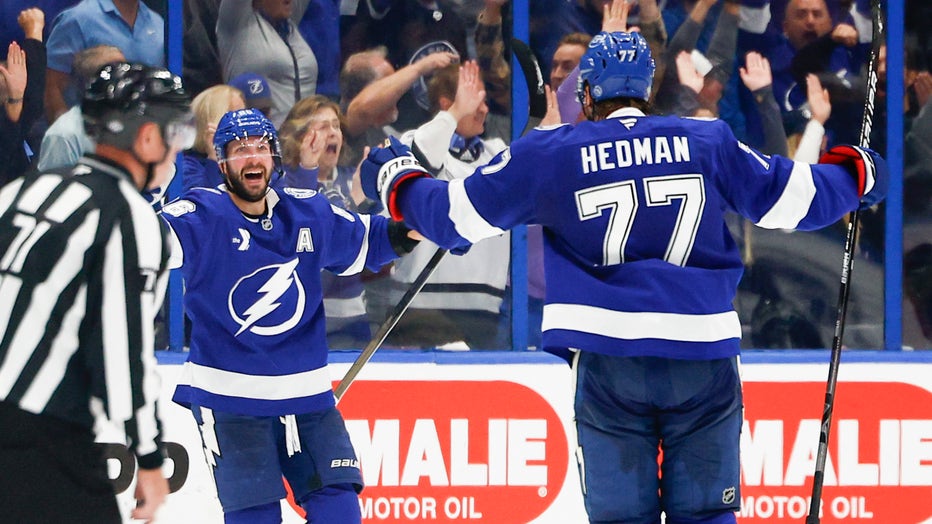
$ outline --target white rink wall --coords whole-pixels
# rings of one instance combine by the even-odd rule
[[[428,353],[396,358],[388,355],[369,363],[340,403],[368,487],[360,494],[365,523],[462,522],[560,524],[586,522],[574,459],[575,441],[572,411],[572,377],[567,364],[543,354],[485,353],[446,357]],[[844,362],[840,368],[823,495],[823,523],[932,524],[932,376],[932,358],[917,362]],[[742,367],[746,407],[742,446],[741,523],[804,521],[818,443],[828,359],[824,358],[780,359],[779,363],[751,357]],[[222,524],[222,516],[193,419],[188,411],[169,401],[180,367],[178,354],[162,360],[163,393],[160,408],[171,459],[164,468],[173,491],[159,514],[159,523]],[[122,489],[118,497],[126,515],[133,504],[130,472],[135,464],[120,445],[110,446],[110,473]],[[335,385],[356,354],[334,354],[331,373]],[[282,502],[285,523],[304,522],[286,501]],[[119,441],[114,432],[101,440]]]

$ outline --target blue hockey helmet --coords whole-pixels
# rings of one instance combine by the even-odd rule
[[[650,96],[655,66],[649,47],[643,36],[636,32],[629,33],[621,32],[599,32],[590,42],[588,48],[582,57],[579,66],[580,72],[577,84],[577,95],[582,102],[586,83],[590,86],[590,94],[594,102],[619,97],[635,98],[647,101]]]
[[[230,142],[251,137],[259,137],[266,138],[269,142],[276,171],[281,172],[281,146],[274,126],[259,109],[252,108],[227,112],[219,121],[213,140],[213,144],[219,163],[224,163],[227,159],[226,147]]]

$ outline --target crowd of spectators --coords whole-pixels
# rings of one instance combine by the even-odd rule
[[[503,148],[511,137],[510,65],[511,3],[506,0],[187,0],[183,1],[183,77],[194,99],[198,138],[180,166],[182,188],[222,183],[210,139],[217,122],[227,110],[258,107],[279,127],[285,149],[285,175],[277,184],[326,192],[338,206],[362,212],[379,212],[378,204],[359,197],[352,174],[367,148],[390,136],[405,137],[432,168],[453,178],[470,174],[450,169],[451,162],[469,166]],[[856,143],[865,92],[865,72],[871,41],[869,0],[638,0],[626,8],[626,29],[642,31],[658,63],[652,101],[654,112],[690,117],[713,117],[725,120],[741,140],[766,154],[782,154],[811,164],[831,143]],[[102,65],[119,59],[164,67],[166,0],[4,0],[0,6],[0,48],[8,51],[0,71],[0,184],[31,168],[67,167],[93,146],[84,132],[76,96],[79,86]],[[574,94],[579,61],[591,36],[606,26],[603,0],[532,0],[529,4],[530,42],[551,89],[557,93],[562,121],[571,124],[583,118]],[[929,61],[932,39],[922,26],[932,10],[920,0],[906,1],[905,206],[907,224],[928,225],[932,165]],[[419,267],[414,256],[391,269],[350,282],[332,282],[333,344],[338,347],[363,346],[395,295],[384,290],[403,288]],[[753,232],[737,220],[733,227],[746,244],[749,275],[744,291],[755,299],[738,311],[751,330],[762,304],[818,324],[823,314],[816,305],[799,303],[779,292],[780,270],[754,271],[754,265],[775,266],[754,253],[754,246],[781,242],[783,232]],[[508,236],[494,256],[475,253],[447,262],[455,282],[433,281],[462,305],[491,292],[493,306],[482,306],[493,316],[510,302],[502,300],[508,275]],[[454,341],[472,348],[503,349],[508,328],[483,319],[478,329],[456,313],[437,322],[452,307],[424,305],[421,315],[433,318],[433,331],[394,339],[397,346],[426,347]],[[929,270],[932,247],[918,236],[907,240],[906,301],[915,311],[917,345],[932,341],[932,297]],[[457,115],[459,66],[477,69],[483,98],[471,116]],[[862,257],[882,264],[882,212],[867,212],[864,221]],[[537,246],[543,231],[529,230],[531,323],[543,297]],[[772,341],[796,347],[825,346],[824,336]],[[886,143],[884,125],[874,125],[873,147],[882,151]],[[878,121],[882,122],[884,103],[878,103]],[[883,74],[878,98],[885,98]]]

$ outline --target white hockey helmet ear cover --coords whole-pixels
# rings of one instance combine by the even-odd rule
[[[579,68],[580,72],[577,83],[577,95],[582,103],[585,86],[589,85],[590,95],[593,101],[600,101],[613,98],[633,98],[647,101],[650,97],[655,68],[655,64],[646,40],[640,33],[608,32],[602,31],[594,36],[580,61]]]

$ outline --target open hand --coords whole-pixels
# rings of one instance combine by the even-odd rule
[[[831,104],[828,90],[823,88],[818,76],[810,73],[806,76],[807,84],[807,94],[808,102],[812,115],[812,119],[824,125],[830,116],[831,112]]]
[[[455,98],[452,105],[448,111],[458,121],[467,116],[475,113],[485,100],[486,94],[479,70],[478,64],[473,60],[464,62],[460,67],[458,82]]]
[[[754,51],[747,53],[745,67],[740,68],[739,73],[743,83],[752,92],[772,84],[772,72],[769,61],[758,52]]]
[[[704,78],[697,70],[693,62],[691,54],[686,51],[681,51],[676,58],[676,62],[678,77],[681,84],[689,88],[698,94],[702,89],[704,82]]]
[[[626,32],[628,29],[627,22],[630,6],[627,0],[612,0],[610,4],[606,3],[603,13],[602,31],[609,32]]]
[[[300,149],[300,161],[301,167],[308,168],[316,168],[319,164],[319,160],[324,150],[324,133],[310,127],[303,137]]]
[[[0,75],[2,75],[5,81],[7,90],[7,97],[14,99],[23,99],[27,81],[26,58],[26,54],[15,40],[9,44],[6,67],[0,65]]]
[[[545,95],[547,102],[547,110],[539,125],[543,126],[556,125],[561,123],[561,115],[559,110],[559,106],[556,93],[551,89],[549,85],[545,85]]]

